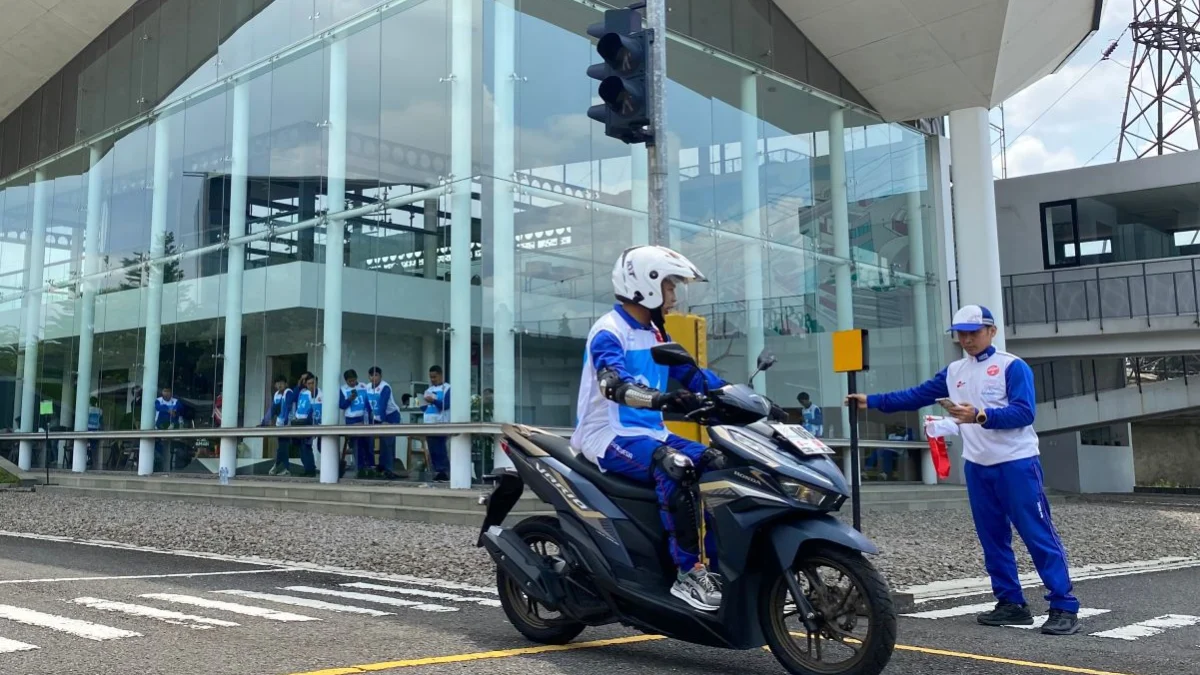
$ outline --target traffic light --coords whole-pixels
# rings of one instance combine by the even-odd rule
[[[598,39],[597,51],[605,63],[591,65],[587,71],[588,76],[599,81],[598,94],[605,103],[589,107],[588,117],[605,124],[605,134],[629,144],[643,143],[654,139],[650,130],[651,108],[650,92],[646,75],[650,46],[649,42],[650,32],[642,29],[642,15],[632,8],[605,11],[604,22],[589,25],[588,34]]]

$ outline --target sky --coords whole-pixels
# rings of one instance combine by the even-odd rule
[[[1126,29],[1133,17],[1134,0],[1107,0],[1099,30],[1058,73],[1045,77],[1002,104],[1007,150],[1007,177],[1013,177],[1115,162],[1134,44]],[[1001,166],[999,133],[993,132],[993,163],[995,175],[1001,178]],[[1196,148],[1195,138],[1179,135],[1171,138],[1190,149]],[[1119,38],[1118,46],[1108,60],[1102,60],[1103,52],[1113,40]],[[991,111],[992,123],[1000,124],[1000,109]],[[1127,148],[1122,154],[1122,160],[1128,159],[1130,153]]]

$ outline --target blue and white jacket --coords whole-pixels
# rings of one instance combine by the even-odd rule
[[[938,398],[948,398],[957,403],[971,405],[988,416],[985,424],[960,424],[959,432],[963,440],[963,460],[982,465],[993,465],[1040,455],[1039,440],[1033,428],[1036,410],[1032,370],[1020,357],[991,348],[975,357],[968,356],[952,363],[923,384],[908,390],[868,396],[868,406],[884,412],[913,411],[936,404]]]
[[[375,423],[391,422],[396,423],[400,421],[400,409],[392,394],[392,389],[386,381],[381,380],[379,386],[367,385],[367,394]]]
[[[339,408],[345,411],[345,424],[353,424],[370,423],[372,419],[371,411],[368,401],[368,387],[359,381],[353,389],[358,392],[356,397],[352,402],[349,397],[352,388],[346,385],[341,385],[339,396]]]
[[[705,380],[711,389],[724,386],[725,382],[709,370],[698,372],[686,366],[667,367],[654,362],[650,351],[655,345],[672,341],[668,335],[660,335],[656,327],[641,324],[617,304],[613,310],[599,319],[589,333],[577,403],[578,419],[571,443],[595,463],[605,455],[608,447],[616,437],[651,437],[657,440],[665,440],[669,434],[661,411],[622,406],[602,396],[597,378],[598,373],[605,368],[614,368],[624,382],[635,382],[660,391],[666,391],[670,379],[675,379],[693,391],[702,391]]]

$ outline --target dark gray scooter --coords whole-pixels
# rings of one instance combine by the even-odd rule
[[[567,439],[525,425],[504,425],[501,445],[515,467],[497,471],[498,483],[489,497],[479,542],[496,561],[498,590],[504,612],[517,630],[533,642],[564,645],[588,627],[619,623],[646,632],[706,646],[743,650],[768,647],[789,673],[808,675],[878,675],[888,663],[895,646],[896,616],[887,582],[864,556],[878,551],[862,534],[830,515],[844,504],[851,491],[829,448],[801,427],[773,422],[779,409],[747,385],[728,385],[703,394],[704,407],[687,417],[706,426],[711,442],[727,456],[727,467],[680,488],[698,491],[714,525],[717,545],[715,570],[723,581],[723,603],[717,612],[698,611],[669,593],[677,571],[670,557],[654,488],[604,472],[572,448]],[[557,515],[528,517],[510,528],[501,526],[528,485]],[[671,342],[653,348],[653,359],[661,365],[696,365],[684,347]],[[759,358],[759,371],[770,368],[775,358],[765,351]]]

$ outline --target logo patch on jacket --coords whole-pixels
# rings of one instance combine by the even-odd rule
[[[986,371],[989,376],[995,376],[999,374],[1000,370],[999,365],[990,365]]]

